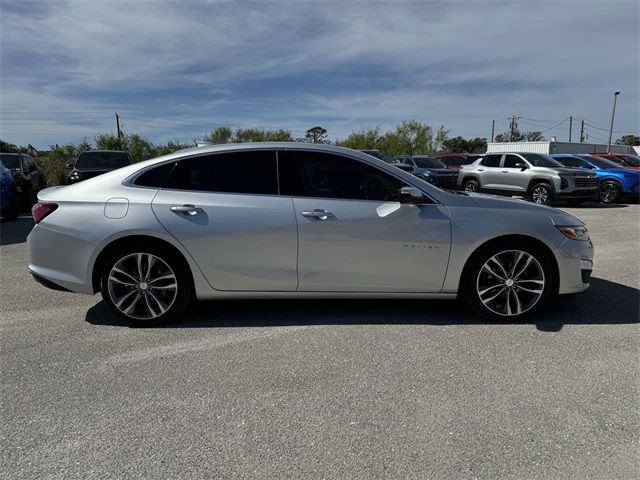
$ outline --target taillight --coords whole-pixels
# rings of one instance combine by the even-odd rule
[[[58,208],[58,204],[54,203],[36,203],[32,208],[31,212],[34,220],[36,224],[38,223]]]

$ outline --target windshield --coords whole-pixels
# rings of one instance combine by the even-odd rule
[[[414,157],[414,160],[418,168],[446,168],[446,166],[439,160],[435,158],[426,158]]]
[[[19,160],[19,156],[16,154],[9,154],[3,153],[5,154],[0,154],[0,158],[4,166],[9,169],[19,169],[20,167]]]
[[[81,154],[76,163],[76,169],[117,169],[131,164],[128,154],[121,152],[86,152]]]
[[[393,157],[388,154],[387,153],[376,150],[362,150],[362,152],[384,161],[388,163],[398,163]]]
[[[632,155],[617,155],[618,157],[622,159],[630,165],[635,167],[640,166],[640,158],[637,157]]]
[[[554,159],[546,155],[530,153],[524,153],[520,155],[535,166],[540,167],[555,168],[564,166],[561,163]]]
[[[588,156],[583,159],[595,166],[602,169],[612,169],[610,168],[622,169],[623,167],[619,164],[606,158],[594,156]]]

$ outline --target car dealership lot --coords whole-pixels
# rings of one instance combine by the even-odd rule
[[[2,469],[8,478],[114,478],[118,477],[263,478],[636,478],[640,469],[639,359],[640,209],[639,204],[565,209],[587,222],[596,250],[592,289],[574,300],[554,303],[534,319],[516,324],[484,323],[460,303],[425,301],[231,301],[198,303],[181,322],[157,329],[130,329],[111,316],[99,298],[51,291],[34,282],[28,274],[25,238],[33,223],[28,219],[2,223],[1,281]]]

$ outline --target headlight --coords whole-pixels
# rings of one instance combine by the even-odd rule
[[[589,240],[589,237],[587,228],[583,226],[555,226],[559,231],[568,238],[574,240],[585,240],[583,241]]]

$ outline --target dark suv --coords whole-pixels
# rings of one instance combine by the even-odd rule
[[[31,156],[23,153],[0,153],[0,160],[7,169],[11,170],[14,178],[16,196],[18,203],[20,209],[29,209],[37,200],[37,196],[38,192],[47,186],[46,179],[42,171]]]
[[[134,163],[128,153],[123,151],[109,150],[94,150],[81,153],[76,162],[75,166],[67,164],[67,168],[71,169],[68,179],[68,183],[73,184],[105,173]]]

